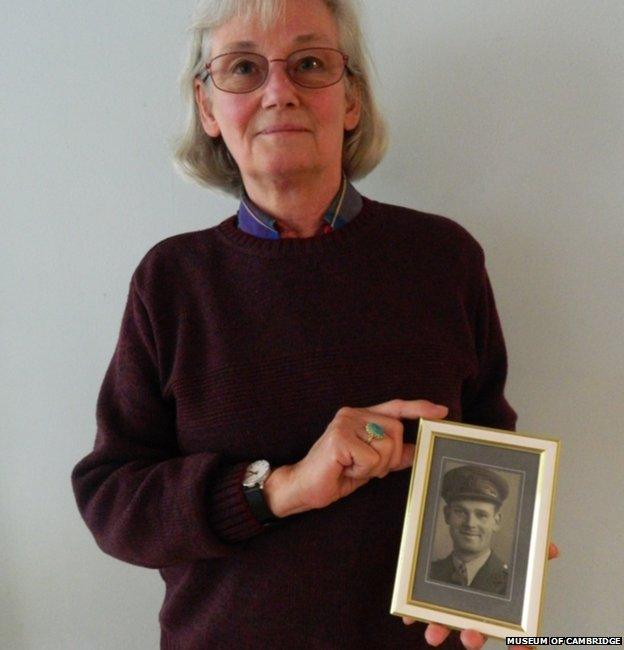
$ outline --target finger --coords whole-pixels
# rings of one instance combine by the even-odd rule
[[[401,462],[401,452],[403,441],[403,425],[399,419],[383,415],[367,409],[357,409],[358,416],[361,420],[361,424],[356,430],[357,435],[381,454],[384,458],[385,471],[395,468]],[[369,440],[369,435],[365,428],[368,423],[374,423],[383,428],[384,438],[373,438]]]
[[[474,630],[467,629],[469,630],[463,630],[460,634],[460,639],[462,643],[467,650],[480,650],[485,643],[486,639],[482,634]]]
[[[434,623],[430,623],[427,627],[424,634],[426,640],[429,645],[433,646],[437,646],[443,643],[450,634],[450,630],[444,626]]]
[[[432,402],[425,400],[406,400],[396,399],[390,401],[367,407],[366,411],[375,414],[384,415],[396,419],[413,419],[421,417],[439,419],[446,417],[448,413],[448,407],[441,405],[437,405]],[[404,469],[411,465],[412,460],[403,456],[403,425],[399,422],[401,428],[395,429],[393,426],[389,431],[395,441],[395,446],[389,468],[396,470]]]
[[[350,477],[345,477],[343,472],[343,476],[340,482],[338,488],[339,494],[339,498],[343,498],[349,495],[367,483],[369,480],[368,478],[364,479],[357,479]]]
[[[371,478],[368,469],[376,466],[379,462],[379,455],[363,438],[363,432],[364,426],[358,409],[343,407],[339,411],[324,435],[319,440],[326,438],[331,446],[331,452],[343,468],[343,476],[360,480]]]
[[[411,465],[413,455],[409,449],[406,457],[402,456],[404,443],[403,439],[404,429],[403,424],[398,417],[379,412],[394,409],[394,413],[401,413],[401,407],[388,406],[393,404],[402,402],[402,400],[394,400],[367,408],[353,409],[359,411],[358,415],[365,419],[364,426],[369,422],[373,422],[383,428],[387,438],[391,438],[394,444],[391,449],[391,455],[388,466],[389,470],[396,470],[403,469]],[[437,406],[423,400],[415,400],[432,406],[437,417],[444,417],[448,411],[447,407]],[[380,445],[382,441],[373,439],[369,442],[382,453],[389,449]],[[368,434],[362,432],[363,439],[368,442]]]
[[[396,421],[390,421],[397,424],[401,429],[401,433],[393,433],[389,432],[387,426],[385,430],[382,438],[371,438],[364,425],[357,432],[358,437],[362,439],[367,445],[377,453],[379,457],[378,462],[371,475],[375,477],[381,478],[385,477],[393,466],[397,464],[400,460],[402,432],[402,426],[400,422]],[[393,460],[398,456],[397,461]],[[367,423],[372,421],[368,419]]]
[[[392,469],[393,471],[397,471],[405,469],[411,467],[413,463],[415,451],[415,445],[410,443],[403,443],[401,453],[401,458],[398,465]]]
[[[414,419],[423,417],[436,419],[446,417],[448,410],[446,406],[436,404],[427,400],[409,400],[395,399],[382,403],[367,407],[368,410],[395,418],[399,418]]]
[[[560,555],[560,551],[558,547],[553,543],[552,542],[549,544],[548,555],[548,559],[555,559],[559,557]]]
[[[357,437],[344,440],[344,448],[339,461],[345,468],[343,474],[346,477],[361,480],[370,478],[376,476],[376,471],[380,464],[381,460],[379,453],[368,444]]]
[[[402,619],[403,623],[408,626],[411,625],[416,622],[417,619],[411,618],[412,617],[403,616]]]

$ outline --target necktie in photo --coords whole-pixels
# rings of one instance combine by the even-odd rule
[[[466,586],[468,585],[467,572],[466,566],[464,562],[460,561],[455,561],[455,570],[451,577],[451,581],[456,584]]]

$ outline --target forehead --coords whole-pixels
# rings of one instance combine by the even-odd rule
[[[496,510],[496,505],[488,501],[471,500],[466,499],[462,500],[454,500],[450,505],[451,508],[457,508],[471,512],[484,511],[494,514]]]
[[[286,0],[282,11],[268,27],[264,26],[258,16],[235,16],[214,31],[212,37],[212,54],[239,50],[268,52],[280,49],[294,49],[312,46],[337,47],[339,38],[335,19],[323,0]]]

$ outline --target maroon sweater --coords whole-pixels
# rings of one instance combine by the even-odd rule
[[[261,240],[237,229],[234,216],[211,228],[167,238],[148,251],[133,275],[116,349],[104,379],[97,405],[97,434],[94,450],[76,465],[71,477],[79,509],[101,549],[122,561],[159,569],[167,588],[160,615],[162,648],[198,649],[213,648],[425,648],[422,625],[405,626],[389,610],[410,472],[397,472],[371,482],[331,506],[286,518],[273,528],[262,528],[249,511],[240,485],[244,469],[253,460],[267,458],[274,467],[302,459],[342,405],[363,407],[395,398],[423,398],[450,407],[449,419],[511,429],[516,419],[503,394],[507,366],[504,344],[480,245],[461,227],[449,219],[364,199],[363,211],[343,228],[320,238]],[[414,442],[416,422],[405,422],[405,439]]]

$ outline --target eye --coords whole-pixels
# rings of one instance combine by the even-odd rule
[[[323,60],[317,57],[313,56],[305,56],[297,61],[296,68],[299,71],[303,72],[324,70],[326,66]]]
[[[240,59],[235,61],[229,66],[228,73],[234,75],[238,75],[245,76],[255,74],[258,72],[258,64],[253,61],[246,59]]]

